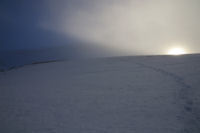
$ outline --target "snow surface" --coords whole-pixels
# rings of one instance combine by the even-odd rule
[[[182,56],[158,56],[126,57],[104,58],[86,60],[58,62],[30,65],[4,72],[0,72],[0,133],[200,133],[200,55],[186,55]]]

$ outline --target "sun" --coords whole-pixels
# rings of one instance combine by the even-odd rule
[[[181,55],[186,54],[186,53],[185,49],[180,47],[175,47],[177,48],[172,48],[168,51],[168,55]]]

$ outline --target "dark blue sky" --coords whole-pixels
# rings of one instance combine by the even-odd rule
[[[48,11],[45,6],[45,2],[42,0],[1,0],[0,3],[0,9],[1,13],[0,16],[1,22],[0,24],[1,28],[0,32],[1,36],[0,45],[0,50],[25,49],[31,49],[44,47],[48,47],[56,44],[57,45],[61,45],[68,42],[70,38],[65,37],[57,32],[50,31],[40,27],[38,23],[43,17],[48,18]]]

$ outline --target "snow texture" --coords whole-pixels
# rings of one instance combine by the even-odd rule
[[[186,55],[182,56],[152,56],[103,58],[75,61],[65,61],[30,65],[4,72],[0,72],[0,133],[200,133],[200,55]]]

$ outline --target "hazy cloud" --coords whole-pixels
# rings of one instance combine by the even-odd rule
[[[176,45],[180,45],[185,47],[192,52],[200,52],[199,43],[200,43],[199,34],[199,10],[200,1],[196,0],[132,0],[92,0],[77,0],[66,1],[62,0],[58,2],[53,0],[47,3],[50,14],[48,21],[42,21],[43,28],[44,27],[68,34],[84,40],[105,46],[107,48],[117,49],[117,50],[126,52],[128,54],[134,54],[134,51],[138,51],[142,54],[162,54],[170,47]]]
[[[19,1],[15,0],[4,0],[6,1],[1,1],[0,10],[1,29],[3,29],[1,43],[5,47],[12,46],[19,47],[38,45],[38,47],[43,44],[47,45],[51,43],[53,34],[59,35],[62,34],[67,38],[70,36],[78,40],[82,40],[91,44],[96,45],[128,54],[162,54],[166,52],[166,50],[173,46],[180,45],[184,47],[191,52],[200,52],[200,45],[199,47],[200,40],[199,36],[200,28],[199,23],[200,19],[199,14],[200,10],[199,6],[200,2],[199,0],[55,0],[23,0]],[[48,37],[50,33],[52,37]]]

